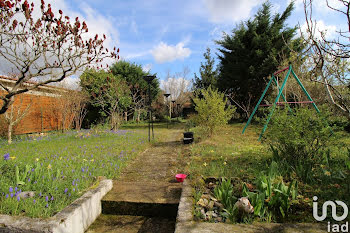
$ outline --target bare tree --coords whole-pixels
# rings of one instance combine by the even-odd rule
[[[25,106],[24,105],[24,96],[20,95],[22,96],[17,97],[19,98],[19,103],[14,106],[13,104],[11,105],[9,110],[4,114],[6,122],[8,127],[7,132],[8,144],[11,144],[12,142],[12,136],[14,128],[28,113],[30,109],[31,105],[31,103],[30,103]],[[11,97],[14,98],[16,97]]]
[[[335,106],[349,118],[350,118],[350,110],[349,85],[348,76],[350,71],[349,68],[350,48],[349,39],[350,41],[350,24],[349,15],[350,5],[349,1],[343,0],[337,0],[343,7],[336,8],[330,5],[327,0],[327,6],[336,13],[344,15],[348,26],[347,30],[341,30],[337,31],[338,35],[337,39],[326,39],[326,32],[320,31],[317,27],[317,22],[313,18],[313,0],[303,0],[306,23],[306,33],[302,34],[305,40],[305,42],[309,44],[309,48],[306,50],[309,54],[311,60],[314,65],[312,72],[311,80],[315,82],[321,83],[325,86],[330,102]],[[320,33],[320,37],[316,36]]]
[[[50,4],[47,4],[42,0],[40,5],[41,13],[40,17],[36,19],[32,16],[34,9],[34,4],[27,1],[22,2],[18,0],[9,0],[7,1],[0,1],[0,56],[13,68],[13,72],[17,73],[18,77],[16,83],[12,86],[7,86],[0,84],[0,88],[5,89],[5,94],[0,96],[1,101],[0,114],[5,113],[13,102],[12,97],[36,88],[42,85],[61,81],[89,64],[101,62],[103,58],[110,57],[116,58],[119,50],[110,51],[102,46],[106,38],[105,34],[101,39],[97,34],[92,38],[87,38],[88,27],[85,22],[81,22],[77,16],[74,22],[71,22],[68,16],[64,16],[60,9],[59,14],[56,18]]]
[[[174,74],[171,74],[170,69],[167,73],[166,79],[163,83],[163,90],[167,93],[171,94],[169,98],[170,98],[169,102],[170,106],[168,107],[172,108],[170,100],[174,100],[176,104],[181,104],[179,105],[182,109],[183,104],[187,102],[189,99],[190,91],[191,87],[190,86],[191,82],[187,79],[190,72],[189,68],[188,67],[184,67],[182,71]]]

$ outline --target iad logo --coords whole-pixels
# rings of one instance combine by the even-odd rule
[[[332,218],[337,221],[342,221],[347,218],[348,214],[348,208],[346,204],[344,202],[340,201],[334,201],[336,202],[331,201],[327,201],[323,204],[322,209],[322,214],[320,217],[318,214],[318,201],[317,203],[318,197],[314,195],[313,200],[313,217],[318,221],[324,221],[327,216],[327,210],[328,206],[331,206]],[[348,221],[344,224],[332,224],[328,221],[328,232],[348,232]],[[337,216],[336,209],[337,208],[336,204],[341,206],[342,207],[344,212],[341,216]]]

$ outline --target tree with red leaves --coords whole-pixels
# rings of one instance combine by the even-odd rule
[[[20,0],[0,0],[0,55],[11,67],[17,75],[13,85],[7,85],[0,83],[0,90],[4,91],[0,96],[0,114],[5,113],[13,102],[15,96],[29,91],[43,85],[58,82],[74,74],[83,68],[92,64],[98,64],[105,58],[118,58],[119,49],[115,49],[111,52],[102,45],[106,39],[105,35],[100,39],[97,35],[91,38],[86,39],[88,28],[85,22],[81,22],[77,16],[74,23],[70,21],[69,16],[64,16],[62,10],[59,10],[59,15],[55,16],[50,4],[45,4],[44,0],[41,0],[41,14],[38,19],[33,17],[34,3],[30,3],[26,0],[24,2]]]

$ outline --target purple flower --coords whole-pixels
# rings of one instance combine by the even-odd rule
[[[20,196],[17,196],[17,201],[20,201]]]
[[[75,184],[75,180],[73,180],[72,183],[73,187]]]
[[[15,195],[13,193],[10,194],[11,198]]]
[[[10,194],[11,193],[13,192],[13,188],[11,186],[9,189]]]
[[[15,188],[15,192],[17,192],[18,188],[16,186]]]
[[[67,193],[68,192],[68,188],[65,188],[64,193]]]
[[[33,201],[34,205],[36,202],[35,198]]]
[[[75,190],[75,188],[73,188],[73,193]]]
[[[45,198],[45,199],[47,203],[49,199],[47,195]]]
[[[55,200],[54,199],[53,195],[51,198],[51,201]]]
[[[48,208],[48,204],[46,204],[46,208]]]
[[[9,160],[10,159],[10,155],[11,154],[7,153],[5,154],[4,155],[4,160]]]
[[[6,194],[6,200],[9,196],[9,194]]]
[[[85,168],[80,169],[82,170],[82,172],[86,171],[83,169]]]
[[[41,191],[39,194],[40,198],[42,195]]]

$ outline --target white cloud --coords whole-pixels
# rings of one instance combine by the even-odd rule
[[[185,44],[184,42],[179,42],[178,44],[174,45],[168,45],[164,42],[160,42],[151,52],[153,56],[157,63],[172,62],[170,61],[178,60],[178,59],[182,60],[185,58],[190,56],[191,52],[192,51],[188,48],[184,48]]]
[[[142,66],[142,70],[145,72],[149,72],[151,70],[152,66],[152,64],[146,64]]]
[[[315,31],[314,29],[314,34],[315,38],[319,39],[323,38],[321,36],[321,32],[324,33],[325,33],[325,37],[326,39],[330,39],[334,38],[337,34],[336,35],[337,26],[333,25],[327,25],[321,20],[319,21],[317,21]],[[301,33],[306,36],[307,29],[307,25],[305,22],[301,27]]]
[[[313,1],[313,6],[318,12],[325,13],[329,13],[329,11],[333,11],[327,5],[327,1],[325,0],[316,0],[318,1]],[[304,10],[303,0],[288,0],[288,4],[293,1],[294,1],[295,5],[295,7],[297,11]],[[338,0],[328,0],[328,3],[331,7],[339,9],[345,6]]]
[[[80,78],[74,75],[66,78],[62,81],[59,83],[53,85],[58,86],[64,88],[73,90],[77,90],[81,89],[80,84],[79,86],[80,80]]]
[[[215,23],[230,22],[236,22],[250,17],[251,12],[254,7],[260,4],[263,0],[248,0],[244,1],[240,0],[204,0],[204,3],[208,10],[210,14],[210,21]]]

